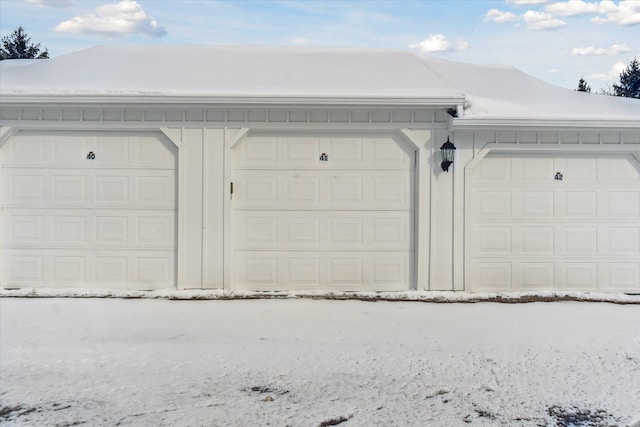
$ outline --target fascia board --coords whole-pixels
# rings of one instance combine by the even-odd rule
[[[510,130],[537,130],[542,129],[555,130],[570,129],[574,130],[579,129],[608,129],[623,130],[625,129],[636,130],[640,129],[640,116],[637,120],[594,120],[590,119],[568,120],[540,119],[498,119],[494,118],[488,119],[452,119],[452,126],[454,130],[485,130],[488,128],[492,130],[497,130],[501,129]]]
[[[85,105],[107,105],[111,107],[118,106],[164,106],[168,105],[177,106],[209,106],[213,105],[227,107],[263,107],[268,106],[293,108],[308,107],[348,107],[352,106],[373,107],[418,107],[449,108],[464,103],[464,97],[437,97],[433,98],[417,97],[255,97],[191,96],[113,95],[104,96],[94,95],[90,96],[80,95],[25,95],[9,94],[0,96],[0,105],[21,106],[26,106],[35,104],[52,106]]]

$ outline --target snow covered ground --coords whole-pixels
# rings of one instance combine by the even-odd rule
[[[0,425],[251,426],[467,426],[632,425],[640,420],[640,305],[582,302],[439,304],[403,301],[381,302],[292,299],[179,301],[160,299],[64,298],[0,298]]]

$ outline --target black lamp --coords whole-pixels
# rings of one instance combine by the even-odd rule
[[[453,143],[450,142],[449,137],[447,137],[447,141],[440,147],[442,156],[442,161],[441,166],[444,171],[448,172],[449,167],[454,161],[454,155],[456,148]]]

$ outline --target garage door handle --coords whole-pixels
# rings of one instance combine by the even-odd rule
[[[230,200],[232,200],[234,191],[234,185],[232,181],[230,184]]]

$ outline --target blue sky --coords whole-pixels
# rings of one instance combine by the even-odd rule
[[[408,49],[462,62],[512,65],[544,81],[574,89],[580,77],[584,77],[595,91],[617,82],[619,73],[635,57],[640,57],[640,0],[604,1],[503,0],[499,1],[464,0],[395,0],[391,1],[287,0],[251,1],[181,0],[0,0],[0,33],[6,36],[21,24],[33,40],[47,47],[52,58],[99,44],[218,44],[340,46]]]

